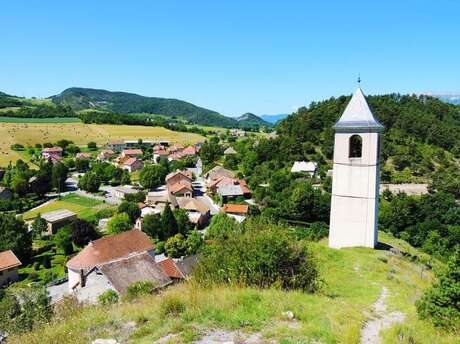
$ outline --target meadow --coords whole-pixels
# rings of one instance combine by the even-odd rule
[[[156,295],[145,296],[133,301],[126,300],[112,306],[61,307],[64,312],[60,314],[59,321],[54,321],[38,331],[9,339],[9,343],[88,343],[97,338],[116,338],[118,342],[151,343],[160,338],[162,342],[175,343],[191,342],[214,330],[237,331],[241,334],[256,334],[269,343],[360,343],[360,329],[372,313],[372,306],[379,297],[383,286],[389,290],[389,296],[386,301],[389,312],[397,310],[406,314],[404,323],[391,326],[381,332],[382,343],[427,343],[451,344],[460,342],[455,335],[439,331],[429,322],[418,319],[414,303],[432,280],[432,272],[426,270],[421,263],[430,257],[414,249],[404,242],[381,233],[381,241],[399,248],[405,255],[393,254],[386,250],[376,250],[357,248],[337,250],[329,249],[326,241],[310,244],[320,265],[323,285],[319,293],[311,294],[295,291],[284,291],[276,288],[260,289],[228,285],[205,288],[195,284],[193,280],[170,287]],[[287,320],[282,313],[286,311],[293,311],[294,320]]]
[[[77,213],[78,217],[89,220],[93,216],[101,209],[110,207],[109,205],[99,200],[94,199],[73,194],[69,194],[64,196],[60,199],[56,199],[49,202],[38,208],[28,211],[22,215],[25,221],[30,220],[43,213],[60,209],[67,209],[76,213]]]
[[[0,124],[0,166],[7,166],[9,162],[24,158],[24,155],[20,152],[13,151],[9,148],[12,144],[17,143],[27,146],[32,146],[38,143],[53,142],[63,139],[71,140],[78,145],[86,145],[88,142],[93,141],[100,145],[105,144],[110,141],[127,139],[132,140],[142,139],[155,141],[164,140],[186,144],[191,144],[204,141],[203,137],[197,134],[172,131],[161,127],[136,126],[122,125],[105,125],[74,123],[8,123],[4,122]]]

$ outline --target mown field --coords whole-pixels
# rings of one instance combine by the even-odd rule
[[[205,140],[202,136],[191,133],[176,132],[160,127],[135,126],[121,125],[105,125],[74,123],[5,123],[0,123],[0,166],[6,166],[11,161],[16,161],[17,159],[24,158],[23,154],[11,150],[10,146],[16,142],[25,146],[34,145],[38,143],[42,144],[46,142],[55,142],[61,139],[67,139],[72,141],[78,145],[85,145],[90,141],[94,141],[99,144],[105,144],[110,141],[127,139],[134,140],[141,138],[145,140],[167,140],[173,142],[179,142],[185,144],[191,144]]]
[[[61,117],[39,118],[32,118],[10,117],[6,117],[0,116],[0,124],[1,122],[10,123],[81,123],[81,119],[74,117]]]
[[[60,209],[67,209],[77,213],[79,218],[88,219],[90,218],[101,209],[110,207],[110,206],[98,200],[85,197],[74,194],[69,194],[59,199],[53,200],[46,204],[36,209],[24,213],[23,218],[25,220],[30,220],[43,213]]]
[[[361,330],[365,322],[372,315],[372,306],[379,297],[383,287],[389,288],[389,296],[386,301],[389,313],[396,310],[404,313],[405,319],[402,324],[396,324],[381,332],[382,343],[426,343],[451,344],[460,342],[455,335],[439,331],[428,321],[418,320],[414,303],[432,281],[432,273],[423,269],[419,262],[429,257],[417,251],[404,242],[390,237],[381,233],[381,241],[395,246],[412,256],[406,257],[392,254],[388,251],[359,248],[336,250],[328,249],[326,241],[311,244],[320,265],[323,284],[321,291],[315,294],[308,294],[296,291],[283,291],[275,288],[259,289],[228,285],[210,288],[204,288],[191,281],[168,288],[158,295],[147,296],[133,301],[127,301],[111,306],[88,306],[80,308],[67,309],[59,319],[39,330],[22,336],[9,338],[11,343],[88,343],[97,338],[114,338],[123,343],[152,343],[161,338],[164,343],[189,343],[216,329],[224,331],[238,331],[240,335],[256,333],[269,343],[359,343]],[[282,313],[286,311],[293,311],[295,320],[286,320]]]

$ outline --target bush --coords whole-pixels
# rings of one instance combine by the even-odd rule
[[[428,289],[420,300],[416,302],[417,310],[419,315],[422,319],[431,318],[433,322],[436,326],[452,330],[460,330],[460,249],[457,249],[452,256],[448,263],[446,268],[438,274],[438,281]]]
[[[186,306],[185,302],[181,300],[178,296],[174,295],[165,295],[161,301],[160,306],[160,311],[163,316],[177,316],[182,313],[186,311]]]
[[[194,274],[199,284],[208,285],[223,283],[263,287],[278,286],[284,289],[298,289],[310,292],[317,291],[319,284],[319,278],[316,263],[313,257],[305,243],[292,240],[288,237],[286,228],[258,219],[248,221],[242,229],[231,234],[227,239],[217,238],[209,245],[205,246]]]
[[[153,293],[156,287],[154,283],[150,281],[141,281],[134,283],[127,288],[127,294],[128,298],[136,298],[143,295],[147,295]]]
[[[110,289],[99,295],[97,299],[100,304],[105,305],[113,304],[118,302],[119,298],[119,296],[114,290]]]
[[[11,145],[11,147],[10,148],[15,151],[22,151],[24,150],[24,146],[20,144],[16,144],[18,143]]]

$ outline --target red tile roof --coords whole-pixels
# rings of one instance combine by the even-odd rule
[[[196,155],[197,151],[195,147],[191,146],[186,147],[182,152],[181,151],[182,155]]]
[[[125,155],[142,155],[143,153],[144,152],[140,149],[127,149],[123,150],[122,154]]]
[[[87,270],[91,269],[97,265],[105,263],[121,258],[129,256],[130,254],[148,251],[154,249],[154,247],[146,234],[137,229],[133,229],[119,234],[104,237],[94,241],[89,244],[78,254],[67,262],[67,267],[74,270],[82,269]]]
[[[58,152],[60,153],[64,150],[60,147],[47,147],[49,148],[45,148],[41,151],[44,152],[51,153]]]
[[[7,250],[7,251],[0,252],[0,271],[3,271],[12,268],[17,267],[21,265],[21,263],[11,250]]]
[[[126,160],[123,164],[123,165],[127,166],[131,166],[135,164],[133,163],[135,163],[139,160],[136,158],[130,158]]]
[[[226,213],[247,214],[248,213],[249,207],[248,205],[234,204],[225,204],[223,208],[223,211]]]
[[[158,263],[166,275],[171,278],[184,278],[183,274],[180,271],[177,267],[175,263],[171,258],[166,258],[168,259],[163,260]]]

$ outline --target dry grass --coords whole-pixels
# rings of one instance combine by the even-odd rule
[[[11,161],[15,161],[23,157],[22,153],[13,151],[9,148],[12,144],[17,143],[27,146],[34,145],[38,143],[42,144],[46,142],[54,142],[61,139],[67,139],[72,141],[78,145],[85,145],[90,141],[94,141],[99,144],[105,144],[109,141],[127,139],[136,140],[139,138],[157,141],[164,140],[186,144],[190,144],[205,140],[202,136],[191,133],[176,132],[160,127],[133,126],[123,125],[103,125],[75,123],[0,123],[0,166],[5,166]]]

